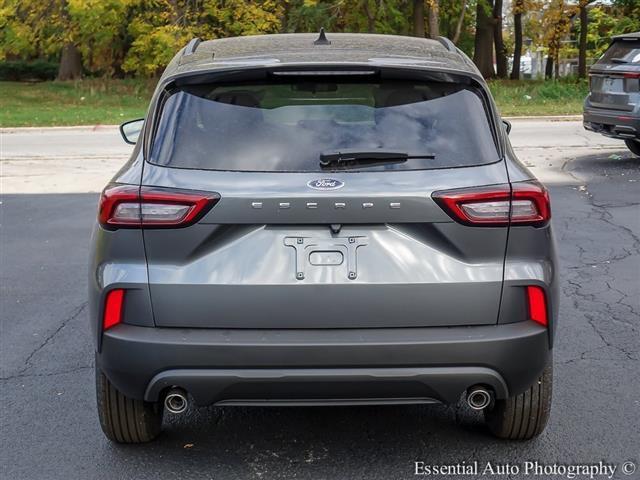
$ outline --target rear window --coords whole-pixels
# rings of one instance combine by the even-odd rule
[[[446,83],[388,82],[375,83],[344,80],[295,81],[225,85],[221,84],[189,86],[174,92],[164,101],[150,156],[151,163],[172,167],[213,170],[282,172],[321,171],[320,155],[344,150],[370,152],[402,152],[413,157],[401,162],[349,167],[349,171],[406,170],[470,166],[496,162],[499,158],[482,97],[472,87]],[[329,170],[340,170],[344,166],[331,166]]]
[[[640,65],[640,40],[619,40],[614,42],[597,62],[599,64],[636,64]]]

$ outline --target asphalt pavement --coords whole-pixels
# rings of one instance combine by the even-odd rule
[[[250,478],[395,479],[414,478],[416,460],[429,465],[471,465],[477,460],[480,473],[489,461],[494,466],[511,465],[510,475],[441,475],[436,478],[523,478],[524,461],[538,462],[539,466],[596,464],[602,462],[618,467],[613,478],[640,478],[640,474],[624,475],[621,466],[628,461],[640,466],[640,161],[632,156],[621,143],[583,131],[579,122],[545,122],[530,120],[514,122],[511,138],[520,157],[550,188],[555,232],[560,255],[562,294],[555,352],[555,382],[551,420],[544,434],[530,442],[497,441],[488,434],[478,415],[464,405],[432,406],[267,408],[217,407],[190,409],[186,415],[166,419],[163,436],[149,445],[117,446],[104,439],[97,421],[94,391],[93,350],[88,327],[86,293],[89,233],[96,214],[97,192],[124,161],[131,148],[122,144],[114,128],[2,131],[0,148],[0,413],[0,478],[5,479],[231,479]],[[568,478],[544,474],[535,478]]]

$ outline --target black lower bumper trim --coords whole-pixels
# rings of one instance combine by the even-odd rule
[[[195,394],[200,404],[234,401],[296,401],[337,399],[424,398],[447,402],[455,401],[465,389],[478,382],[493,387],[498,396],[521,393],[535,381],[550,358],[548,330],[533,322],[524,322],[483,326],[369,329],[230,330],[206,329],[154,328],[121,324],[104,333],[102,347],[95,362],[119,391],[132,398],[154,400],[160,396],[164,387],[178,385]]]
[[[472,386],[480,384],[490,387],[495,393],[497,398],[506,398],[508,394],[507,385],[498,373],[490,369],[479,367],[437,367],[433,368],[366,368],[286,369],[224,370],[207,369],[173,370],[160,373],[152,379],[145,393],[145,401],[158,401],[163,391],[174,386],[181,387],[190,393],[198,405],[221,404],[245,404],[255,402],[265,405],[300,404],[334,404],[337,399],[344,404],[380,403],[381,399],[401,398],[406,403],[423,403],[437,401],[452,403],[457,401],[463,391]]]

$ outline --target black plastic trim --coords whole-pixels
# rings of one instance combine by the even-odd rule
[[[143,399],[150,384],[157,383],[158,374],[179,379],[195,375],[205,378],[201,403],[224,401],[227,397],[266,398],[279,399],[297,397],[304,393],[310,398],[318,398],[316,386],[302,382],[311,389],[304,389],[300,382],[293,381],[289,391],[287,382],[253,382],[257,370],[286,375],[304,370],[323,371],[322,376],[339,375],[346,384],[351,380],[343,375],[351,369],[369,398],[387,398],[428,397],[447,402],[473,384],[465,382],[480,380],[476,374],[469,376],[467,372],[456,379],[447,375],[434,376],[421,369],[439,373],[439,369],[482,368],[496,373],[503,379],[510,396],[524,391],[535,381],[546,365],[551,354],[547,329],[530,320],[510,324],[464,327],[380,328],[358,329],[212,329],[152,328],[121,324],[104,333],[102,351],[96,355],[97,364],[119,391],[132,398]],[[349,388],[336,387],[336,380],[320,380],[328,389],[321,398],[353,398]],[[392,380],[374,375],[381,370],[392,369],[405,377],[424,373],[423,380],[396,383]],[[220,382],[227,385],[229,376],[250,381],[236,381],[240,386],[210,398],[206,392]],[[488,381],[495,376],[483,370],[482,378]]]

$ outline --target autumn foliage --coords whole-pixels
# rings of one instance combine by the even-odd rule
[[[640,0],[634,0],[268,0],[0,0],[0,61],[54,61],[59,63],[58,77],[64,79],[92,76],[112,77],[157,75],[179,49],[195,36],[210,39],[232,36],[289,32],[318,31],[322,25],[327,31],[364,32],[426,36],[445,36],[474,58],[485,77],[508,77],[507,59],[521,56],[524,47],[541,49],[548,56],[547,67],[551,75],[561,57],[580,56],[582,64],[606,48],[612,34],[640,30]],[[519,78],[519,71],[517,67],[510,72],[512,78]]]

